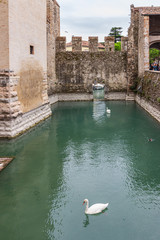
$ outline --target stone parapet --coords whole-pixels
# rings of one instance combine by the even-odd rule
[[[56,51],[58,52],[62,52],[66,51],[66,37],[57,37],[56,40]]]
[[[72,50],[73,52],[77,52],[82,51],[82,37],[72,37]]]
[[[92,52],[98,52],[98,37],[89,37],[89,51]]]
[[[101,43],[101,41],[99,44],[98,38],[97,36],[93,37],[88,37],[88,41],[82,41],[82,37],[74,37],[76,36],[72,37],[72,42],[66,43],[66,37],[57,37],[56,40],[56,52],[66,52],[64,51],[71,52],[83,52],[81,51],[90,52],[105,52],[103,51],[110,52],[115,52],[115,38],[110,36],[109,37],[105,37],[105,42]],[[128,37],[122,37],[122,50],[123,52],[127,52],[128,50]]]
[[[115,45],[114,47],[115,39],[114,37],[105,37],[105,48],[107,52],[114,52],[115,50]]]
[[[128,50],[128,37],[121,37],[121,51],[123,52]]]

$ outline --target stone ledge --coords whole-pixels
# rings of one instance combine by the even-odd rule
[[[135,100],[137,104],[138,104],[145,110],[154,118],[159,122],[160,122],[160,111],[156,108],[154,107],[148,102],[144,99],[139,97],[140,96],[136,96]]]
[[[6,158],[8,157],[4,158],[0,158],[0,172],[5,168],[6,168],[9,163],[15,158],[13,156],[12,158],[10,157]]]
[[[0,127],[1,131],[2,129],[4,130],[0,132],[0,138],[13,138],[23,133],[36,125],[42,121],[48,118],[52,114],[49,103],[41,106],[40,107],[33,110],[17,117],[18,118],[12,119],[13,120],[7,122],[8,123],[6,127],[6,122],[3,121],[0,121]]]

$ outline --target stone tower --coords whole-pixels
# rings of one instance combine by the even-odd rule
[[[47,89],[47,41],[46,34],[47,36],[46,21],[47,17],[46,0],[1,0],[0,3],[0,79],[0,137],[13,137],[26,130],[47,117],[51,114],[51,112],[48,100]]]

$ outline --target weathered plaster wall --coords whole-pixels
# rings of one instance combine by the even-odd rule
[[[47,69],[47,63],[46,58],[47,60],[46,45],[46,0],[22,0],[24,1],[19,0],[13,1],[15,0],[10,0],[9,3],[9,47],[10,69],[14,71],[15,74],[19,75],[19,73],[23,71],[22,67],[23,63],[27,59],[28,62],[33,59],[37,60],[45,73]],[[30,45],[34,46],[34,55],[30,55]]]
[[[108,52],[110,53],[104,52],[58,52],[56,55],[56,69],[57,81],[56,85],[55,92],[92,92],[92,84],[96,81],[100,83],[104,83],[106,87],[106,90],[111,91],[126,91],[127,85],[127,75],[126,73],[127,69],[126,52]]]
[[[44,75],[43,70],[41,66],[39,66],[39,62],[35,60],[30,60],[23,63],[22,71],[20,73],[20,77],[17,88],[18,98],[21,104],[21,107],[23,112],[27,112],[43,104],[43,98],[42,94],[43,90],[43,83]]]
[[[43,104],[43,81],[45,77],[47,69],[47,63],[46,40],[46,1],[44,0],[41,1],[37,0],[23,0],[25,1],[18,0],[14,1],[10,0],[9,5],[9,68],[14,71],[14,75],[21,76],[17,85],[17,90],[18,96],[21,106],[22,112],[26,112],[38,107]],[[30,46],[33,46],[34,50],[33,54],[30,54]]]
[[[0,3],[0,69],[9,69],[9,31],[8,14],[8,1],[6,0],[1,0]]]

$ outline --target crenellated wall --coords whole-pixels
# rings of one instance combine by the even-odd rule
[[[123,38],[122,48],[122,52],[114,52],[114,37],[105,37],[105,43],[106,49],[103,53],[98,51],[98,37],[89,37],[89,52],[82,52],[82,37],[72,37],[72,51],[66,51],[66,37],[58,37],[56,40],[56,75],[57,81],[54,88],[54,93],[61,93],[76,92],[74,93],[83,92],[92,92],[92,84],[96,82],[105,84],[105,91],[126,91],[127,87],[127,54],[126,50],[127,42],[127,38]]]

